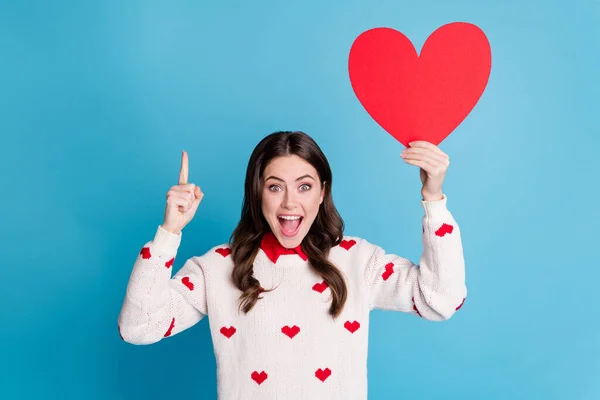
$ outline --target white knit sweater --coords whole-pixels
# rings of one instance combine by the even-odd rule
[[[340,316],[335,320],[328,314],[331,291],[323,281],[298,254],[281,255],[274,264],[261,248],[254,262],[254,274],[263,288],[276,288],[271,292],[266,292],[247,315],[238,310],[240,292],[231,282],[232,260],[227,244],[217,245],[201,256],[188,259],[180,270],[172,277],[174,259],[182,238],[158,227],[155,237],[144,245],[134,265],[118,321],[121,337],[131,344],[149,344],[177,334],[208,316],[217,365],[218,398],[222,400],[245,399],[328,399],[367,399],[367,348],[370,310],[378,308],[406,312],[431,321],[446,321],[461,307],[466,297],[465,268],[459,227],[447,208],[445,195],[441,201],[421,201],[424,208],[422,240],[423,252],[419,265],[397,255],[387,253],[381,248],[359,237],[345,236],[341,244],[331,249],[329,258],[344,274],[348,290],[347,301]]]

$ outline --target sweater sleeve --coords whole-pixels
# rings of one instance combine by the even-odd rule
[[[134,344],[151,344],[178,333],[194,325],[207,315],[206,292],[204,274],[197,257],[189,258],[180,270],[171,278],[172,268],[181,239],[181,233],[176,235],[165,230],[159,226],[154,239],[143,246],[134,264],[118,320],[119,333],[124,341]]]
[[[421,201],[424,208],[424,215],[422,219],[422,236],[423,250],[419,264],[415,264],[408,259],[392,254],[386,253],[381,247],[369,244],[370,257],[366,271],[366,279],[370,294],[370,309],[395,310],[414,314],[431,321],[440,321],[449,319],[462,305],[467,295],[465,280],[465,266],[460,229],[447,207],[447,199],[445,195],[438,201]]]

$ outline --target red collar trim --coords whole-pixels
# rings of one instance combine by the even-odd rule
[[[263,235],[261,240],[260,247],[265,253],[270,260],[275,264],[280,255],[298,254],[305,262],[308,258],[308,257],[301,248],[301,245],[297,246],[298,247],[292,249],[288,249],[281,245],[275,235],[270,231]]]

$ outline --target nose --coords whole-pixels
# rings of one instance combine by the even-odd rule
[[[296,207],[297,201],[294,194],[290,191],[286,191],[283,200],[282,207],[287,209],[292,210]]]

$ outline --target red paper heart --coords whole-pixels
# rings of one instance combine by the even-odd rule
[[[419,57],[411,41],[402,33],[390,28],[375,28],[365,31],[356,38],[350,50],[348,66],[351,84],[358,99],[369,114],[379,125],[406,147],[414,140],[425,140],[437,145],[443,140],[466,118],[478,101],[486,87],[491,69],[491,50],[487,38],[481,29],[471,23],[455,22],[439,27],[425,42]]]

